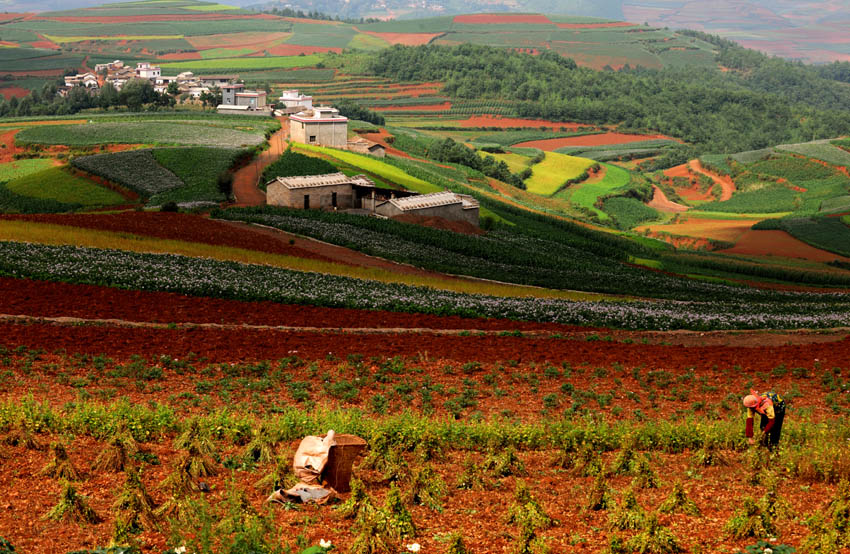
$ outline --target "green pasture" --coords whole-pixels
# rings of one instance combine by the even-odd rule
[[[598,215],[601,220],[609,219],[608,214],[596,208],[595,204],[600,197],[611,193],[629,184],[631,179],[630,173],[622,168],[608,164],[601,164],[606,170],[605,176],[597,182],[581,183],[571,186],[557,193],[555,197],[569,200],[572,204],[592,211]]]
[[[7,62],[19,60],[53,56],[57,55],[56,51],[48,49],[28,48],[0,48],[0,64],[4,64]],[[5,40],[7,40],[4,33],[0,32],[0,36]]]
[[[301,23],[294,23],[292,27],[293,36],[286,40],[287,44],[310,46],[318,46],[332,48],[346,48],[352,40],[358,33],[350,26],[344,25]]]
[[[387,41],[381,38],[361,33],[354,35],[346,47],[348,48],[373,51],[374,50],[380,50],[389,47],[390,45]]]
[[[185,71],[191,71],[203,74],[204,73],[259,70],[278,70],[287,68],[306,67],[314,66],[322,60],[323,56],[315,55],[272,57],[263,57],[228,59],[195,60],[165,63],[161,64],[162,70],[177,73]]]
[[[49,159],[35,158],[30,159],[23,159],[0,164],[0,182],[8,182],[30,174],[39,172],[53,166],[53,161]]]
[[[252,146],[263,143],[264,135],[234,129],[220,128],[211,129],[195,121],[110,122],[75,125],[49,125],[28,127],[15,136],[18,143],[25,144],[59,144],[73,146],[91,146],[103,144],[167,144],[230,147]]]
[[[0,73],[5,72],[47,71],[52,70],[78,69],[82,64],[84,56],[75,54],[55,54],[47,56],[31,58],[21,58],[4,60],[0,57]],[[7,50],[17,50],[15,49],[2,49],[0,52]],[[0,37],[5,36],[0,30]]]
[[[174,35],[195,36],[244,32],[275,32],[288,31],[291,25],[283,20],[247,19],[237,19],[166,21],[149,21],[142,23],[123,22],[111,23],[73,22],[46,20],[36,20],[20,21],[3,25],[4,29],[0,36],[5,38],[7,34],[6,29],[10,31],[18,30],[63,37],[80,37],[84,36],[99,37],[145,35]],[[126,13],[121,13],[117,15],[133,15]]]
[[[33,198],[39,200],[56,201],[64,204],[88,206],[110,205],[123,202],[123,197],[117,193],[87,180],[75,176],[59,168],[50,168],[15,179],[5,184],[5,188],[11,193],[24,197]]]

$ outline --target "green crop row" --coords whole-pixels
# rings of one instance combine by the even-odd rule
[[[787,145],[783,145],[776,147],[780,150],[786,151],[821,160],[839,166],[850,166],[850,153],[833,145],[828,141],[817,141],[817,142]]]
[[[335,166],[323,159],[309,156],[295,152],[289,147],[280,157],[280,158],[265,168],[262,175],[261,183],[261,187],[265,188],[266,184],[277,177],[285,177],[309,175],[318,175],[337,172],[338,170]]]
[[[71,162],[73,166],[81,170],[106,179],[138,193],[145,197],[179,187],[183,184],[178,177],[158,164],[150,149],[101,154],[88,156],[76,157]]]
[[[23,58],[4,60],[0,60],[0,74],[13,71],[18,72],[55,70],[76,69],[82,66],[83,56],[79,55],[68,55],[60,54],[35,58]]]
[[[173,148],[155,149],[152,153],[157,163],[171,172],[182,182],[181,186],[153,195],[150,200],[150,204],[163,204],[169,202],[200,202],[207,201],[218,202],[227,200],[227,193],[219,188],[219,177],[229,171],[240,158],[249,155],[250,151],[235,149],[196,147],[189,148]]]
[[[634,198],[626,197],[613,197],[604,201],[602,209],[605,212],[612,218],[619,229],[626,230],[633,228],[642,223],[658,219],[659,213],[654,209],[646,205],[642,202]]]
[[[171,121],[167,122],[111,122],[77,125],[54,125],[34,126],[23,130],[15,138],[21,144],[60,144],[72,146],[88,146],[104,144],[169,144],[223,147],[234,147],[252,146],[262,143],[264,139],[263,135],[232,129],[210,129],[194,121],[182,122]]]
[[[264,265],[245,264],[167,254],[147,254],[109,250],[0,241],[0,275],[134,289],[173,292],[190,295],[250,301],[268,301],[284,303],[472,317],[489,317],[579,325],[664,330],[679,329],[794,328],[850,326],[850,296],[837,294],[790,294],[771,291],[739,291],[733,287],[704,283],[696,283],[691,289],[723,297],[723,301],[709,301],[705,295],[693,302],[648,301],[638,302],[578,302],[553,298],[508,298],[440,291],[429,288],[376,282],[323,274],[292,271]],[[530,244],[526,241],[513,244],[514,250],[546,244]],[[640,285],[625,279],[620,285],[632,291]],[[744,296],[760,298],[762,302],[741,302]]]

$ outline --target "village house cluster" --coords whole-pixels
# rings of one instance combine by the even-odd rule
[[[60,92],[66,94],[72,87],[82,87],[95,92],[108,83],[120,91],[129,80],[141,79],[150,81],[157,93],[169,93],[169,86],[174,85],[171,90],[189,100],[199,100],[205,95],[218,90],[222,91],[222,102],[218,110],[224,113],[249,113],[253,115],[271,115],[271,109],[266,104],[266,91],[246,90],[243,84],[237,82],[240,76],[231,74],[225,75],[195,75],[191,72],[183,72],[176,75],[164,75],[160,66],[147,62],[138,62],[135,67],[124,64],[120,59],[109,63],[97,64],[92,72],[66,76],[64,88]]]

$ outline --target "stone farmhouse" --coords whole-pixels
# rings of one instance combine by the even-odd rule
[[[374,210],[377,214],[388,218],[392,218],[407,214],[423,217],[437,217],[452,221],[462,221],[477,226],[479,225],[479,202],[469,195],[456,194],[450,191],[444,191],[428,194],[389,199],[377,205]]]
[[[99,84],[96,74],[87,71],[86,73],[74,75],[65,76],[65,86],[69,88],[80,86],[91,89],[95,89],[99,88]]]
[[[347,143],[348,119],[340,114],[338,109],[320,106],[290,116],[290,138],[294,141],[306,144],[311,144],[346,149]]]
[[[340,172],[313,176],[279,177],[267,184],[267,204],[299,209],[368,210],[378,202],[376,196],[378,189],[370,179],[362,175],[349,177]]]
[[[341,173],[336,173],[312,176],[278,177],[267,184],[266,201],[268,205],[300,209],[343,210],[366,215],[371,214],[389,218],[407,214],[425,217],[438,217],[448,220],[465,222],[479,226],[479,203],[472,197],[446,191],[423,195],[408,191],[380,188],[364,175],[349,177]]]
[[[288,90],[283,91],[278,101],[278,107],[283,113],[292,114],[313,109],[313,97],[302,94],[297,90]]]
[[[115,60],[112,62],[101,64],[95,64],[95,73],[112,72],[117,71],[124,68],[124,63],[120,60]]]
[[[146,79],[155,82],[161,75],[161,70],[160,66],[153,65],[148,62],[138,62],[135,71],[135,77],[142,79]]]
[[[216,87],[220,88],[238,80],[239,75],[234,75],[204,75],[197,78],[200,85],[212,88]]]
[[[267,106],[266,99],[268,94],[264,91],[246,90],[244,84],[240,83],[228,83],[220,87],[222,94],[222,102],[217,108],[217,112],[227,114],[259,115],[266,116],[271,115],[271,108]]]
[[[350,151],[362,154],[370,155],[376,157],[382,158],[386,156],[386,150],[384,146],[375,142],[366,139],[358,136],[347,141],[347,149]]]

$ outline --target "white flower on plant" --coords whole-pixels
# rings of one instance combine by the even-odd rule
[[[174,554],[186,554],[187,550],[186,546],[181,546],[174,549]]]
[[[773,554],[773,550],[770,548],[765,548],[763,552],[763,554]]]
[[[415,553],[417,553],[420,551],[421,547],[418,543],[411,543],[413,544],[408,544],[406,547],[408,551]]]
[[[330,549],[332,546],[332,542],[328,540],[327,541],[324,539],[320,539],[319,543],[320,547],[321,547],[325,549]]]

